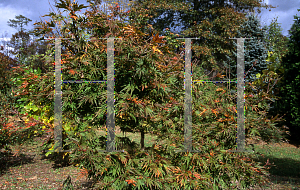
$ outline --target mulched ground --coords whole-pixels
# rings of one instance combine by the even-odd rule
[[[63,183],[70,175],[71,183],[75,189],[91,189],[92,182],[88,182],[85,175],[83,175],[79,169],[73,166],[59,167],[55,164],[55,162],[49,159],[45,159],[44,156],[33,151],[37,151],[37,144],[30,146],[20,146],[14,147],[13,152],[9,154],[2,151],[2,155],[6,153],[6,156],[2,157],[0,163],[1,167],[0,172],[0,189],[63,189],[64,186]]]

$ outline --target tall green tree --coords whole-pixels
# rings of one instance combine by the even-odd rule
[[[283,80],[284,69],[282,65],[282,59],[288,51],[288,37],[284,36],[282,33],[282,29],[280,25],[277,21],[278,17],[276,19],[275,17],[267,27],[267,38],[265,39],[268,51],[268,57],[266,61],[268,69],[267,67],[268,74],[274,73],[272,74],[279,76],[279,78],[271,84],[269,90],[271,90],[271,93],[276,96],[280,91],[278,84],[282,82]],[[269,114],[274,116],[277,115],[278,110],[274,109],[273,104],[274,100],[273,99],[272,105],[269,111]],[[256,84],[263,82],[262,80],[257,80]],[[262,75],[257,78],[259,78],[265,74],[262,74]]]
[[[265,40],[267,44],[268,54],[268,58],[266,61],[268,62],[268,66],[269,70],[273,70],[278,74],[283,76],[284,70],[281,64],[282,63],[282,59],[286,54],[288,51],[288,41],[289,41],[288,37],[287,37],[282,34],[282,30],[283,30],[280,25],[277,21],[278,17],[272,20],[269,26],[267,26],[267,37]],[[275,87],[276,92],[273,93],[278,93],[278,92]],[[280,81],[277,82],[280,83]]]
[[[300,16],[294,16],[294,23],[289,31],[288,53],[282,58],[282,64],[284,71],[283,79],[279,86],[280,86],[280,90],[278,95],[281,99],[275,102],[274,109],[283,114],[287,114],[284,117],[285,123],[290,130],[291,139],[299,142],[300,124],[300,105],[299,101],[300,93],[299,87],[300,83],[300,39]],[[300,11],[300,9],[297,10]]]
[[[14,34],[13,34],[10,40],[9,46],[12,48],[14,48],[9,52],[13,55],[16,56],[19,63],[19,64],[24,63],[26,59],[30,54],[28,51],[28,49],[30,42],[30,34],[26,32],[22,31],[20,31]]]
[[[253,39],[248,39],[244,41],[244,45],[245,49],[244,48],[245,56],[244,55],[245,63],[245,82],[253,82],[257,78],[256,75],[262,73],[263,70],[267,69],[267,64],[266,60],[268,55],[268,52],[266,46],[266,40],[267,36],[266,31],[266,27],[261,27],[259,19],[253,14],[252,14],[247,17],[247,19],[239,28],[237,35],[238,38],[251,38]],[[233,78],[237,78],[236,71],[236,58],[230,63]],[[236,46],[238,44],[235,42],[232,43]],[[236,52],[233,53],[237,56]]]
[[[32,20],[22,15],[19,15],[15,16],[15,19],[9,19],[9,21],[7,22],[9,26],[15,28],[19,31],[23,31],[27,30],[23,27],[26,26],[27,26],[29,22],[33,21]]]
[[[12,79],[10,77],[11,68],[14,66],[16,66],[16,60],[15,60],[1,52],[0,53],[0,89],[1,93],[9,95],[11,91],[10,91],[12,86],[10,81],[8,80]]]
[[[9,19],[8,24],[11,27],[15,28],[18,31],[14,34],[13,34],[8,45],[8,46],[12,48],[13,49],[9,52],[14,56],[16,56],[16,60],[17,58],[19,64],[23,64],[31,66],[29,67],[40,68],[45,73],[45,69],[43,61],[40,61],[42,60],[33,56],[44,54],[46,50],[47,41],[42,41],[38,42],[34,39],[34,35],[33,31],[28,31],[23,27],[28,25],[28,23],[32,21],[32,20],[22,15],[19,15],[14,17],[17,19]]]
[[[216,76],[218,72],[225,70],[224,66],[226,61],[228,64],[228,57],[232,57],[233,61],[237,57],[231,52],[236,52],[236,48],[233,43],[234,40],[228,39],[237,37],[237,29],[243,24],[246,19],[246,14],[255,10],[259,8],[274,8],[272,7],[261,3],[261,1],[251,0],[236,0],[232,1],[220,0],[209,1],[205,0],[167,1],[169,0],[161,1],[135,1],[132,13],[132,18],[134,18],[133,14],[140,13],[141,10],[146,11],[145,13],[148,17],[148,21],[160,34],[164,34],[166,28],[170,28],[181,26],[180,37],[202,38],[199,40],[193,40],[192,50],[193,56],[193,60],[198,59],[202,67],[209,71],[216,70],[211,75]],[[177,49],[182,41],[177,41],[178,42],[173,49]],[[179,22],[178,26],[175,25]]]
[[[32,20],[22,15],[18,15],[14,17],[16,18],[14,19],[9,19],[8,23],[8,27],[9,26],[16,29],[17,31],[17,33],[13,34],[13,35],[10,41],[9,46],[14,49],[10,51],[12,52],[11,53],[16,56],[18,57],[19,62],[21,61],[19,60],[24,60],[26,56],[26,52],[28,52],[24,49],[27,48],[29,46],[30,40],[30,33],[28,32],[25,31],[27,30],[23,27],[26,26],[27,26],[29,22],[33,21]]]

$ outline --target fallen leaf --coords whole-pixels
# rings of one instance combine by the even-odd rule
[[[28,178],[28,180],[36,180],[37,178],[37,176],[35,176],[31,178]]]

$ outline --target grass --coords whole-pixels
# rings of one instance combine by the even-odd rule
[[[286,143],[277,144],[279,143],[274,143],[269,145],[260,145],[258,144],[254,145],[255,149],[261,154],[258,158],[257,161],[261,162],[264,166],[266,163],[268,167],[269,165],[270,178],[271,183],[263,189],[300,189],[300,148]]]
[[[79,169],[73,166],[60,167],[56,168],[53,161],[46,159],[36,151],[35,153],[33,150],[38,150],[39,142],[35,140],[22,145],[12,147],[13,153],[16,153],[18,149],[20,153],[13,156],[11,155],[3,159],[1,157],[1,166],[5,165],[5,167],[1,167],[0,174],[0,189],[62,189],[64,180],[69,176],[70,176],[74,189],[91,189],[91,182],[86,180],[85,176],[82,176]],[[262,165],[269,163],[270,183],[261,188],[256,187],[248,189],[300,189],[300,149],[287,143],[266,145],[258,144],[253,145],[260,155],[257,159]],[[117,130],[116,131],[116,136],[122,137],[126,136],[138,143],[140,143],[140,133],[128,133],[124,134]],[[157,142],[156,137],[151,134],[145,134],[145,146],[148,147]],[[105,135],[106,131],[99,131],[99,135]]]
[[[300,178],[300,150],[299,148],[287,147],[272,145],[274,146],[257,146],[256,144],[256,147],[263,156],[260,156],[260,160],[266,163],[268,159],[272,167],[270,168],[270,172],[275,175],[286,177],[291,177],[295,176]]]
[[[116,127],[116,136],[119,137],[127,137],[138,144],[140,144],[140,133],[133,133],[129,132],[123,133],[120,131],[118,127]],[[151,134],[147,133],[146,135],[145,133],[145,147],[150,147],[154,144],[158,142],[157,139],[157,137]],[[106,131],[100,130],[98,131],[98,135],[106,136]]]

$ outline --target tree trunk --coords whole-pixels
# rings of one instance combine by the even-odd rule
[[[144,137],[145,135],[144,130],[141,130],[141,139],[140,143],[141,145],[141,149],[144,150],[144,144],[145,138]]]

